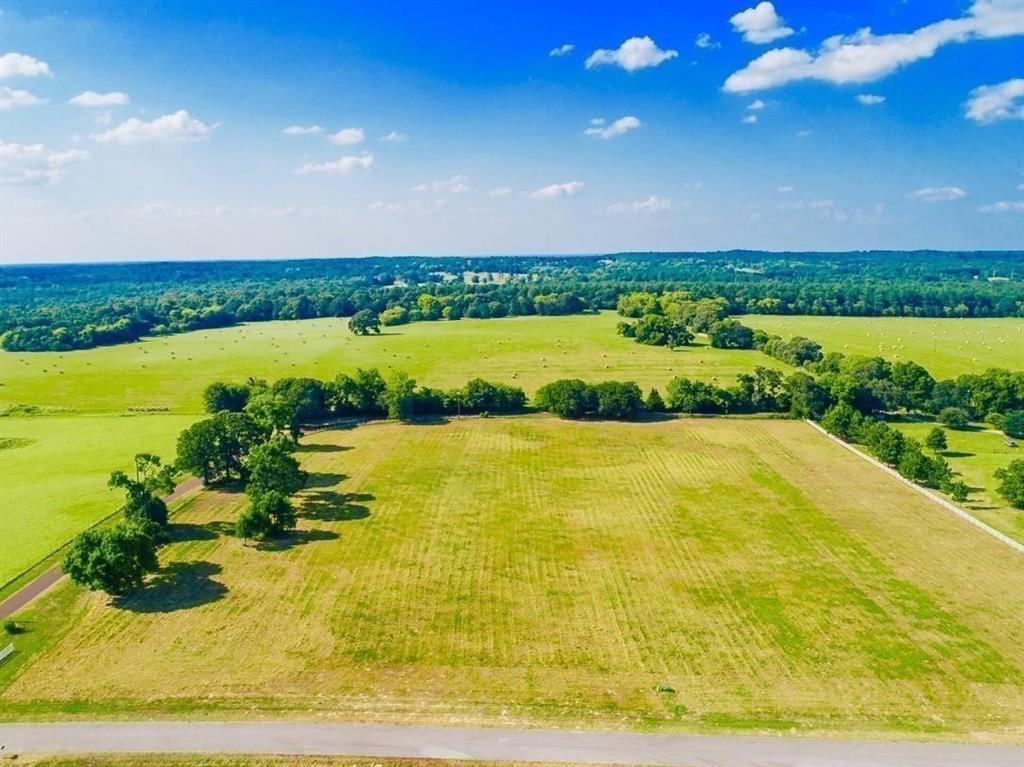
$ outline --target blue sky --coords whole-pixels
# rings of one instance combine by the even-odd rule
[[[1024,244],[1024,0],[670,3],[414,2],[323,4],[22,2],[0,4],[0,224],[0,254],[5,262],[615,251],[634,250],[937,248],[1018,249]]]

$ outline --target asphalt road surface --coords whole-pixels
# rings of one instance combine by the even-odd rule
[[[255,754],[298,754],[569,762],[630,765],[691,765],[729,767],[1023,767],[1024,749],[1015,746],[869,741],[816,740],[796,738],[642,734],[636,733],[366,725],[287,722],[153,722],[41,723],[0,724],[0,740],[6,755],[39,753],[172,752]]]

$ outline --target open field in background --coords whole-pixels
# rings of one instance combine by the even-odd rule
[[[954,377],[963,373],[979,372],[992,366],[1018,370],[1024,369],[1024,318],[977,319],[885,318],[747,315],[741,319],[746,324],[788,338],[794,335],[803,335],[821,343],[826,350],[880,356],[891,361],[915,361],[927,368],[938,379]]]
[[[185,716],[318,716],[368,720],[701,729],[763,729],[1020,740],[1024,730],[1024,558],[856,458],[801,422],[691,419],[639,424],[569,422],[537,417],[460,420],[436,425],[377,424],[307,436],[300,458],[311,473],[298,534],[276,546],[250,547],[226,533],[245,497],[211,490],[188,501],[175,518],[177,540],[160,554],[165,570],[145,592],[111,607],[106,598],[63,583],[22,613],[32,629],[21,641],[25,651],[0,669],[0,718],[167,714]]]
[[[995,470],[1006,465],[1015,458],[1024,458],[1024,447],[1011,448],[1005,444],[1003,434],[994,430],[976,428],[969,430],[945,429],[949,447],[942,455],[973,491],[969,501],[962,505],[981,520],[1017,540],[1024,542],[1024,511],[1010,507],[994,490],[999,484],[994,475]],[[923,442],[928,432],[938,424],[927,422],[892,422],[893,427]]]
[[[676,374],[731,383],[738,373],[750,371],[755,365],[785,367],[760,352],[717,350],[702,345],[675,350],[641,345],[616,335],[617,314],[606,312],[596,315],[426,322],[389,328],[380,336],[352,336],[344,319],[268,322],[150,339],[142,342],[66,353],[0,353],[0,406],[19,404],[70,408],[84,412],[122,412],[131,407],[166,407],[173,412],[200,413],[203,386],[215,380],[243,381],[251,376],[272,380],[287,376],[310,376],[328,379],[363,366],[406,370],[423,385],[455,387],[476,376],[521,386],[530,394],[543,384],[562,377],[579,377],[592,381],[612,379],[635,380],[646,389],[655,385],[661,389]]]
[[[130,468],[133,455],[140,451],[154,452],[169,460],[173,459],[176,434],[193,421],[193,417],[163,414],[142,416],[104,415],[74,415],[27,417],[0,417],[0,572],[0,586],[41,559],[82,530],[114,511],[122,499],[120,493],[107,488],[106,480],[112,470]]]

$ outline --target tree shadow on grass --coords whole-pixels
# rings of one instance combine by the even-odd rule
[[[409,420],[401,422],[405,425],[420,426],[432,426],[448,424],[450,420],[446,415],[423,415],[421,416],[416,416]]]
[[[221,599],[228,590],[225,585],[210,578],[223,570],[219,564],[203,561],[173,562],[163,568],[141,589],[127,595],[115,598],[112,603],[118,608],[141,613],[172,612],[195,607]]]
[[[222,531],[218,530],[212,528],[211,524],[204,525],[200,525],[189,523],[175,523],[169,526],[169,532],[170,542],[174,543],[179,542],[213,540],[217,538]]]
[[[313,530],[293,530],[279,537],[271,538],[256,542],[255,547],[261,551],[281,551],[313,542],[339,539],[338,533],[329,530],[315,529]]]
[[[343,452],[353,449],[349,446],[320,443],[314,443],[312,444],[301,444],[296,447],[296,452],[301,453],[307,453],[305,452],[316,453]]]
[[[965,458],[972,457],[976,454],[970,452],[956,451],[941,451],[940,455],[945,458]]]
[[[302,516],[308,519],[323,521],[346,521],[362,519],[370,517],[370,510],[360,502],[372,501],[376,498],[371,494],[361,493],[343,493],[326,490],[318,490],[304,495],[300,512]]]
[[[347,478],[347,475],[335,473],[323,472],[316,472],[308,474],[304,487],[307,489],[333,487],[338,485]]]

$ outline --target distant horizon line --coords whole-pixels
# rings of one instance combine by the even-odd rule
[[[624,250],[601,252],[550,252],[477,254],[473,253],[434,254],[414,253],[370,254],[343,256],[291,256],[223,258],[173,258],[97,261],[13,261],[0,263],[0,268],[79,266],[114,266],[154,264],[197,263],[255,263],[389,259],[442,259],[559,258],[592,258],[634,255],[649,256],[678,254],[697,255],[751,254],[782,255],[786,254],[803,255],[906,254],[936,253],[941,254],[991,254],[1024,255],[1024,249],[996,248],[981,249],[939,248],[886,249],[880,248],[835,250],[821,249],[789,250],[785,249],[727,248],[707,250]]]

